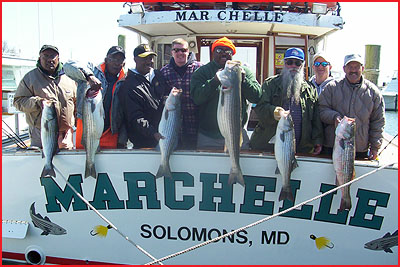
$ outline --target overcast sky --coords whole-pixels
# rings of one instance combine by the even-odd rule
[[[103,2],[91,3],[85,2],[55,3],[45,2],[41,3],[21,2],[2,2],[2,39],[8,42],[10,46],[21,50],[21,57],[37,58],[39,48],[46,43],[52,43],[59,47],[61,60],[64,61],[70,58],[78,58],[83,61],[89,60],[98,63],[103,60],[108,48],[117,44],[118,34],[126,34],[127,54],[131,55],[134,47],[138,44],[137,36],[130,31],[119,27],[117,21],[119,16],[128,12],[128,7],[123,8],[124,2]],[[381,77],[391,75],[398,65],[398,2],[369,2],[361,3],[343,2],[341,14],[345,22],[344,29],[333,34],[329,39],[327,51],[332,57],[333,69],[341,71],[345,54],[357,52],[364,56],[366,44],[381,45],[381,61],[380,65]],[[132,59],[128,57],[127,66],[132,66]]]

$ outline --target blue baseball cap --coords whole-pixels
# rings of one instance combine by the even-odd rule
[[[295,58],[293,59],[298,59],[304,61],[304,53],[302,49],[296,48],[288,48],[285,53],[284,58],[284,59]]]

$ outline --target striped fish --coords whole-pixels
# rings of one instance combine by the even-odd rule
[[[244,186],[245,184],[239,162],[240,150],[242,142],[242,134],[241,93],[241,84],[242,80],[240,62],[227,60],[225,67],[222,71],[217,72],[218,79],[220,80],[222,86],[220,91],[217,112],[217,120],[220,131],[225,140],[225,150],[228,150],[231,162],[231,168],[229,176],[229,184],[238,183]]]
[[[181,103],[180,96],[183,90],[178,90],[175,88],[173,88],[170,93],[166,101],[163,111],[158,130],[159,132],[164,138],[160,139],[159,143],[161,154],[161,162],[158,170],[155,178],[163,177],[161,176],[172,178],[169,161],[170,156],[176,147],[178,143],[178,139],[181,121]]]
[[[41,140],[43,148],[42,151],[42,158],[45,158],[45,164],[40,177],[52,176],[56,178],[56,175],[53,166],[52,160],[55,154],[59,151],[58,146],[58,120],[54,104],[54,102],[44,101],[43,104],[43,108],[41,118]]]
[[[83,107],[83,116],[82,120],[83,124],[82,141],[82,145],[85,147],[86,155],[85,178],[92,176],[93,178],[97,178],[97,175],[95,167],[95,155],[99,148],[100,139],[102,135],[104,127],[104,111],[101,92],[100,90],[96,97],[92,98],[85,96]]]
[[[279,197],[279,201],[287,199],[294,202],[294,199],[291,187],[290,180],[291,174],[293,170],[298,166],[295,156],[296,145],[295,138],[295,134],[293,121],[291,115],[288,113],[282,115],[278,123],[276,131],[274,149],[275,153],[275,157],[277,161],[277,165],[276,174],[280,173],[283,179],[282,182],[282,188]]]
[[[387,253],[393,253],[393,252],[390,247],[397,246],[398,246],[398,231],[396,230],[393,234],[387,233],[381,238],[376,239],[369,242],[364,245],[364,248],[372,250],[383,250]]]
[[[336,134],[332,157],[333,164],[336,174],[336,185],[341,185],[350,181],[354,178],[355,174],[354,168],[355,154],[355,132],[356,126],[355,119],[349,118],[345,116],[336,127],[335,136]],[[341,189],[342,193],[341,201],[339,211],[350,210],[352,206],[350,194],[350,186],[347,186]]]
[[[47,216],[43,218],[39,213],[35,214],[35,208],[34,206],[35,202],[33,202],[30,208],[30,216],[32,220],[33,225],[44,231],[40,234],[42,235],[46,235],[50,234],[55,235],[62,235],[68,233],[65,229],[58,225],[50,221],[50,220]]]

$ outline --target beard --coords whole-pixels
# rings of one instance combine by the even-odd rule
[[[296,103],[296,105],[298,105],[300,101],[300,97],[301,85],[304,79],[304,65],[303,65],[298,69],[296,71],[292,69],[292,70],[288,69],[285,65],[281,73],[282,77],[283,94],[286,95],[287,99],[290,100],[293,96]]]

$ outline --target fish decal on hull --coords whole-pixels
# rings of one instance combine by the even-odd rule
[[[34,206],[35,202],[33,202],[30,208],[30,216],[32,220],[33,225],[44,231],[40,234],[42,235],[46,235],[46,236],[50,234],[53,235],[63,235],[67,233],[65,229],[58,225],[54,223],[46,216],[43,218],[39,213],[35,213],[35,208]]]
[[[369,242],[364,245],[364,248],[372,250],[382,250],[386,252],[387,253],[393,253],[393,252],[390,247],[397,246],[398,246],[398,230],[396,230],[393,234],[387,233],[381,238],[376,239]]]
[[[237,182],[243,186],[245,185],[244,179],[239,162],[240,150],[243,141],[242,137],[241,90],[241,84],[242,80],[240,62],[227,60],[225,67],[222,71],[217,72],[218,79],[220,80],[222,87],[220,91],[217,112],[217,120],[220,131],[225,140],[225,147],[228,151],[231,162],[231,168],[228,183],[232,184]]]

